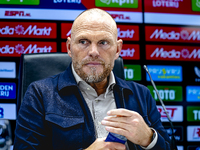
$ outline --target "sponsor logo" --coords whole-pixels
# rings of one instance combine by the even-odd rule
[[[150,73],[153,80],[156,81],[164,81],[169,82],[167,81],[177,82],[181,82],[182,80],[182,67],[180,66],[166,66],[162,65],[164,66],[152,65],[148,65],[149,73]],[[149,81],[150,81],[149,75],[146,72],[146,80]]]
[[[196,66],[195,65],[194,70],[195,74],[197,78],[195,78],[195,82],[200,82],[200,69]]]
[[[187,126],[187,141],[191,142],[194,141],[200,141],[200,126]]]
[[[200,0],[192,0],[192,10],[195,11],[200,11]]]
[[[200,106],[188,106],[187,109],[187,121],[192,121],[199,122],[200,120]]]
[[[138,0],[95,0],[95,5],[98,7],[111,7],[126,8],[138,8]]]
[[[0,107],[0,118],[3,119],[16,120],[16,104],[2,104],[1,102]]]
[[[138,41],[139,39],[139,26],[134,26],[122,25],[118,25],[117,28],[118,34],[118,38],[123,39],[121,40],[134,41]]]
[[[127,16],[124,14],[110,14],[113,18],[113,19],[126,20],[131,20],[130,17],[131,16]]]
[[[7,16],[12,16],[25,17],[31,17],[31,14],[29,13],[24,12],[26,11],[10,11],[6,10],[4,15]]]
[[[183,106],[168,106],[170,105],[166,106],[166,109],[169,116],[172,121],[177,122],[182,122],[183,120]],[[157,108],[161,115],[161,121],[164,122],[168,122],[167,116],[163,108],[161,107],[163,106],[158,105]]]
[[[72,23],[61,23],[61,38],[64,39],[68,39],[66,38],[71,36],[71,31]]]
[[[0,44],[0,56],[18,56],[18,58],[21,54],[34,53],[45,53],[56,52],[56,42],[22,42],[12,41],[14,42],[9,41],[5,41]]]
[[[28,0],[10,0],[12,1],[8,0],[1,0],[0,3],[1,4],[14,4],[27,5],[39,5],[40,4],[40,0],[30,0],[32,1]]]
[[[14,62],[0,62],[0,78],[16,78],[16,63]]]
[[[81,0],[53,0],[53,3],[67,3],[72,4],[70,3],[77,4],[81,4]]]
[[[186,98],[188,102],[200,102],[200,86],[186,86]]]
[[[4,83],[0,82],[0,99],[15,99],[16,97],[16,84],[14,83]]]
[[[141,66],[139,65],[124,65],[124,71],[125,79],[127,80],[131,80],[140,81],[141,79]]]
[[[165,7],[170,8],[168,7],[175,8],[179,8],[179,3],[184,1],[182,0],[152,0],[152,3],[153,7]]]
[[[125,31],[121,31],[120,28],[117,28],[118,33],[118,37],[121,38],[133,38],[134,34],[135,33],[133,29],[131,30],[129,30],[129,29]]]
[[[193,47],[187,46],[176,46],[158,45],[146,45],[146,50],[147,56],[146,54],[146,59],[151,60],[172,60],[193,61],[200,61],[200,48]]]
[[[123,57],[124,60],[136,60],[140,59],[140,55],[139,51],[140,53],[139,45],[137,44],[123,44],[122,50],[121,51],[120,56]]]
[[[188,146],[188,149],[186,150],[200,150],[200,146]]]
[[[173,132],[174,136],[177,141],[183,141],[183,127],[180,127],[176,126],[175,128],[174,126]],[[165,129],[167,132],[171,140],[172,136],[172,131],[171,127],[165,127]]]
[[[180,86],[157,86],[157,88],[160,98],[164,101],[169,101],[167,102],[176,101],[181,101],[183,100],[182,93],[182,87]],[[159,101],[158,97],[155,90],[154,90],[153,86],[147,86],[150,91],[151,94],[153,98],[157,101]]]
[[[200,28],[193,28],[171,27],[166,27],[150,26],[146,26],[145,28],[146,36],[146,40],[149,41],[157,41],[174,42],[200,42]]]
[[[28,37],[39,38],[43,37],[48,38],[56,38],[56,24],[54,23],[24,23],[6,22],[1,22],[0,27],[0,37]]]

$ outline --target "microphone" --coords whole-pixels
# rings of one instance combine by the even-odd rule
[[[151,84],[152,82],[153,87],[156,92],[158,98],[166,114],[170,124],[172,132],[171,143],[170,142],[172,150],[178,150],[176,145],[176,141],[174,137],[174,128],[171,120],[164,104],[161,98],[160,97],[160,96],[153,80],[150,74],[146,65],[144,65],[143,68],[145,69],[148,74],[150,78]]]

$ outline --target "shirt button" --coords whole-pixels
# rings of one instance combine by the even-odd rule
[[[87,90],[90,90],[90,88],[87,88]]]

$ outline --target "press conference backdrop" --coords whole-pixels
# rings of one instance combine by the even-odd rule
[[[161,119],[170,137],[172,133],[165,113],[151,84],[150,79],[143,68],[143,64],[147,66],[158,89],[160,96],[166,105],[167,110],[175,128],[174,132],[179,150],[200,150],[200,51],[200,0],[89,0],[27,0],[1,0],[0,3],[0,95],[0,117],[11,121],[12,135],[13,139],[16,120],[16,103],[18,80],[19,58],[22,53],[67,52],[65,45],[66,39],[71,33],[70,29],[73,21],[79,13],[87,9],[96,7],[108,11],[117,22],[118,30],[118,37],[124,40],[124,44],[120,55],[124,58],[124,71],[126,80],[131,80],[146,85],[149,89],[157,104],[157,107],[161,115]]]

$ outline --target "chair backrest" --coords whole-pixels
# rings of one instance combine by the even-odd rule
[[[34,54],[22,54],[20,59],[19,74],[18,88],[17,107],[17,113],[18,111],[28,86],[34,81],[46,78],[47,77],[58,74],[59,73],[64,71],[69,65],[71,61],[71,57],[66,53],[38,53]],[[123,60],[120,56],[116,61],[115,59],[115,64],[113,70],[114,74],[119,77],[123,79],[124,79],[124,67]]]

